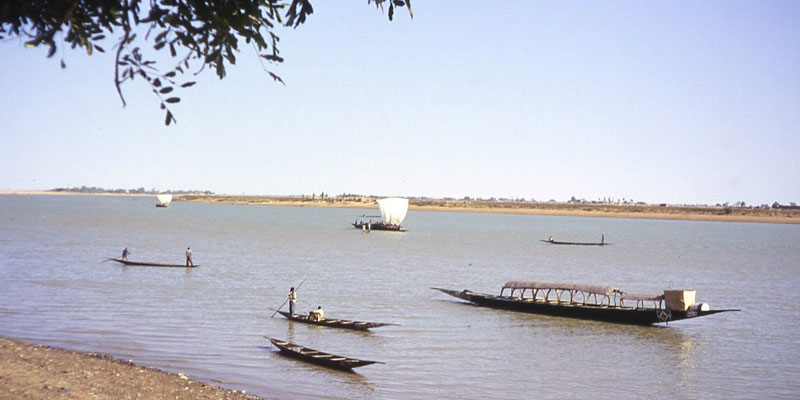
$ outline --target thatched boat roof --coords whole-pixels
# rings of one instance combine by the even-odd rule
[[[634,293],[622,292],[622,300],[643,301],[659,301],[664,299],[664,294],[642,293]]]
[[[618,287],[611,286],[593,285],[582,284],[562,283],[526,280],[524,281],[509,281],[504,284],[503,289],[518,289],[559,290],[576,291],[588,293],[595,293],[605,295],[610,295],[616,293],[622,293]]]

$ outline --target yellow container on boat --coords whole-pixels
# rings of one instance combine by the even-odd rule
[[[664,290],[664,296],[667,309],[673,311],[684,311],[689,309],[695,302],[695,298],[696,290]]]

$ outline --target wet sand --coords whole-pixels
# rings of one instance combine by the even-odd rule
[[[169,373],[100,355],[65,350],[32,344],[0,337],[0,398],[5,399],[161,399],[178,399],[182,400],[201,399],[256,400],[263,398],[190,380],[186,375]]]

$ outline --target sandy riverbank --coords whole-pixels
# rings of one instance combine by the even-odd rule
[[[533,203],[447,200],[419,200],[411,199],[408,210],[419,211],[490,213],[503,214],[564,216],[676,220],[800,224],[800,211],[753,208],[739,208],[704,206],[673,206],[545,203]],[[232,204],[315,207],[365,208],[378,210],[374,199],[366,197],[354,199],[342,200],[337,199],[313,200],[308,198],[257,196],[216,196],[177,196],[174,201],[183,201]]]
[[[0,195],[69,195],[98,196],[146,196],[153,197],[156,195],[150,194],[128,193],[97,193],[83,192],[61,191],[33,190],[14,190],[2,189],[0,191]]]
[[[585,204],[480,201],[411,199],[409,209],[413,211],[462,212],[531,215],[650,219],[671,220],[794,224],[800,224],[800,210],[787,210],[741,207],[702,206]],[[374,197],[356,197],[343,200],[327,198],[323,200],[291,196],[239,196],[217,195],[175,195],[173,202],[181,201],[225,204],[347,208],[374,209],[377,216],[377,208]],[[0,195],[94,195],[117,196],[155,196],[150,194],[86,193],[27,190],[0,190]]]
[[[229,390],[188,379],[185,375],[168,373],[99,355],[70,351],[0,338],[0,398],[12,400],[43,399],[177,399],[181,400],[202,399],[257,400],[262,398],[239,391]]]

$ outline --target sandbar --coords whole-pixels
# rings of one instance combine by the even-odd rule
[[[590,204],[482,201],[468,200],[444,200],[410,199],[409,210],[416,211],[482,213],[528,215],[645,219],[701,221],[800,224],[800,210],[784,210],[768,208],[750,207],[693,206]],[[318,199],[295,197],[258,196],[193,195],[183,195],[174,197],[173,201],[181,201],[249,205],[260,205],[310,207],[336,207],[343,208],[376,209],[372,215],[377,215],[377,206],[373,197],[348,198],[344,199],[336,198]]]
[[[738,207],[695,205],[610,204],[577,204],[554,202],[515,202],[468,200],[449,200],[410,198],[409,211],[481,213],[558,216],[614,218],[699,221],[765,223],[788,224],[800,224],[800,209],[782,209],[755,207]],[[376,198],[369,196],[327,197],[323,199],[306,196],[268,196],[194,195],[182,194],[173,196],[173,203],[181,201],[224,204],[311,207],[324,207],[374,209],[376,213],[369,213],[377,216]],[[0,190],[0,195],[93,195],[116,196],[155,196],[150,194],[102,193],[85,193],[65,191],[19,190]]]

